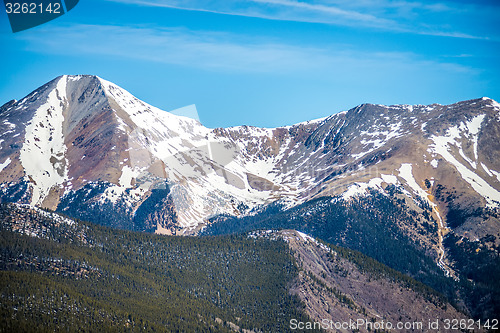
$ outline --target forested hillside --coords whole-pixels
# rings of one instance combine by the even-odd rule
[[[462,308],[476,318],[490,319],[500,312],[500,296],[496,273],[500,264],[500,258],[492,240],[488,248],[487,238],[475,243],[457,236],[451,231],[445,238],[446,251],[452,266],[458,276],[454,279],[446,276],[444,271],[436,264],[436,252],[430,250],[437,245],[436,233],[437,223],[430,214],[431,208],[423,201],[414,206],[414,210],[408,209],[396,187],[388,188],[388,196],[373,190],[369,196],[354,198],[348,202],[327,197],[311,201],[290,209],[284,209],[278,204],[270,205],[252,215],[239,218],[231,216],[219,216],[213,219],[203,232],[206,235],[236,234],[261,229],[296,229],[335,245],[359,251],[398,271],[408,275],[442,293],[453,303],[460,304]],[[432,241],[428,244],[424,243],[425,238]]]
[[[44,211],[10,204],[0,206],[1,229],[0,234],[0,300],[1,331],[122,331],[129,328],[134,331],[217,332],[231,331],[238,328],[264,332],[288,332],[290,319],[307,320],[300,300],[289,293],[289,285],[297,275],[297,269],[286,242],[233,236],[195,238],[191,237],[171,237],[110,229],[79,221],[75,222]]]

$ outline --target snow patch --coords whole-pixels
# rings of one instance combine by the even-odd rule
[[[125,203],[130,207],[146,193],[149,188],[152,184],[151,182],[146,182],[135,188],[132,184],[133,179],[137,178],[141,174],[141,170],[137,168],[132,168],[126,165],[122,168],[122,173],[120,177],[117,185],[112,185],[106,188],[99,201],[104,202],[108,200],[114,204],[121,198],[124,199]]]
[[[359,134],[362,138],[360,142],[362,146],[365,150],[357,154],[353,154],[350,156],[354,159],[359,159],[368,154],[380,148],[386,144],[389,140],[403,136],[404,133],[401,131],[402,123],[400,120],[398,123],[386,126],[385,130],[369,131],[363,131]]]
[[[348,187],[347,191],[342,194],[342,199],[347,200],[353,197],[366,194],[370,188],[376,189],[383,192],[382,183],[391,184],[397,184],[398,182],[397,177],[393,175],[387,175],[381,174],[380,178],[377,177],[372,179],[366,183],[361,182],[357,182]]]
[[[432,136],[431,139],[434,143],[429,147],[434,153],[439,154],[447,161],[453,165],[461,175],[464,180],[470,184],[472,188],[486,200],[488,207],[498,207],[500,202],[500,192],[494,188],[478,175],[459,162],[452,154],[450,151],[452,145],[456,146],[460,146],[460,143],[456,140],[461,137],[458,125],[453,127],[449,128],[444,136]],[[484,115],[474,117],[479,119],[468,122],[472,126],[467,126],[470,132],[478,134],[479,129],[477,123],[481,124]],[[461,125],[462,128],[463,123]]]
[[[487,166],[483,163],[482,162],[480,163],[483,169],[490,177],[494,177],[494,176]]]
[[[31,178],[30,185],[32,189],[32,194],[31,205],[41,204],[50,191],[52,187],[63,184],[67,179],[67,168],[68,162],[65,156],[67,148],[64,143],[63,126],[64,119],[63,112],[66,101],[66,86],[67,76],[62,76],[58,81],[55,88],[48,95],[46,103],[39,107],[35,112],[33,117],[26,128],[25,140],[20,153],[20,161],[23,166],[27,176]]]
[[[302,238],[304,242],[313,242],[316,240],[310,236],[302,232],[298,231],[297,230],[298,235]]]
[[[397,177],[394,175],[386,175],[382,174],[381,177],[385,183],[390,184],[397,184],[398,182]]]
[[[500,182],[500,172],[495,171],[490,169],[490,172],[494,174],[499,182]]]
[[[9,165],[11,161],[10,157],[5,160],[7,161],[5,161],[1,164],[0,165],[0,172],[2,172],[4,168],[8,166]]]
[[[482,123],[486,115],[485,114],[474,117],[470,122],[466,123],[469,130],[473,137],[474,152],[475,160],[478,160],[478,136],[481,126]],[[476,168],[475,165],[474,168]]]
[[[459,148],[459,153],[462,158],[470,164],[472,168],[476,169],[477,168],[477,164],[465,155],[462,148]],[[477,157],[476,158],[477,160]]]
[[[120,177],[119,182],[120,186],[126,188],[130,188],[132,185],[132,180],[139,175],[140,172],[138,170],[134,170],[127,165],[122,168],[122,173]]]
[[[403,163],[399,169],[399,176],[405,180],[407,185],[419,196],[423,199],[427,201],[431,206],[435,206],[434,205],[428,198],[428,194],[419,186],[414,177],[412,173],[412,164],[410,163]]]

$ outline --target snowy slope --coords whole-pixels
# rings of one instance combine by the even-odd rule
[[[371,187],[383,192],[388,185],[398,185],[410,197],[421,198],[437,210],[446,208],[432,196],[438,185],[461,192],[467,200],[475,200],[477,205],[494,209],[500,203],[500,160],[497,134],[500,130],[500,105],[488,98],[462,102],[447,106],[402,105],[390,106],[365,104],[329,117],[285,127],[269,129],[246,126],[211,129],[205,127],[196,120],[163,111],[139,100],[125,90],[106,80],[93,76],[60,76],[19,101],[9,102],[0,108],[0,177],[2,200],[21,198],[26,203],[69,212],[82,201],[81,211],[109,205],[119,207],[132,218],[150,203],[148,199],[155,189],[168,189],[162,198],[155,198],[154,207],[174,207],[175,219],[156,214],[145,218],[150,223],[157,223],[157,230],[164,231],[168,223],[186,231],[200,226],[208,217],[219,214],[241,215],[252,213],[252,209],[279,200],[288,208],[320,196],[338,196],[344,200],[368,193]]]
[[[31,200],[31,205],[40,205],[53,187],[61,185],[67,180],[67,166],[68,162],[65,156],[67,148],[64,142],[63,129],[64,117],[63,112],[67,102],[66,95],[66,87],[67,77],[64,76],[59,79],[55,88],[48,94],[46,102],[37,109],[33,117],[26,127],[26,134],[24,143],[20,153],[20,157],[21,163],[27,175],[31,180],[33,194]]]

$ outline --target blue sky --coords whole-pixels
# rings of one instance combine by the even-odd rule
[[[0,12],[0,40],[2,65],[0,69],[0,105],[12,99],[19,99],[56,76],[64,74],[94,74],[120,85],[142,100],[165,110],[170,110],[196,103],[201,122],[207,127],[224,127],[238,125],[274,127],[326,116],[365,103],[396,104],[444,104],[486,96],[500,101],[500,2],[480,0],[441,1],[341,0],[185,0],[81,0],[74,9],[56,20],[19,33],[12,33],[5,12]]]

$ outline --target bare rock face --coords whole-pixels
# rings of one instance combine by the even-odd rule
[[[54,79],[19,101],[11,101],[0,107],[0,200],[25,203],[57,210],[73,216],[104,224],[131,229],[164,232],[191,233],[203,226],[209,217],[222,214],[237,216],[251,214],[265,205],[277,201],[289,208],[316,198],[327,196],[347,201],[356,196],[368,195],[370,188],[384,193],[389,185],[400,187],[408,198],[423,200],[432,208],[432,215],[438,223],[441,238],[452,228],[460,235],[472,239],[499,234],[498,208],[500,201],[500,105],[491,99],[485,98],[448,105],[404,105],[388,106],[367,104],[321,119],[281,128],[267,129],[244,126],[229,128],[208,129],[195,120],[173,115],[142,102],[123,89],[96,76],[65,76]],[[162,198],[150,199],[166,182],[169,189]]]
[[[304,302],[306,311],[314,322],[319,322],[326,328],[341,332],[370,332],[376,329],[388,331],[392,330],[410,332],[435,332],[439,330],[430,328],[429,322],[438,320],[442,332],[453,332],[444,328],[443,323],[447,320],[468,320],[467,316],[457,310],[441,296],[426,286],[378,263],[360,254],[344,248],[332,248],[303,233],[292,230],[283,230],[272,234],[275,237],[284,239],[292,250],[301,270],[292,290]]]

